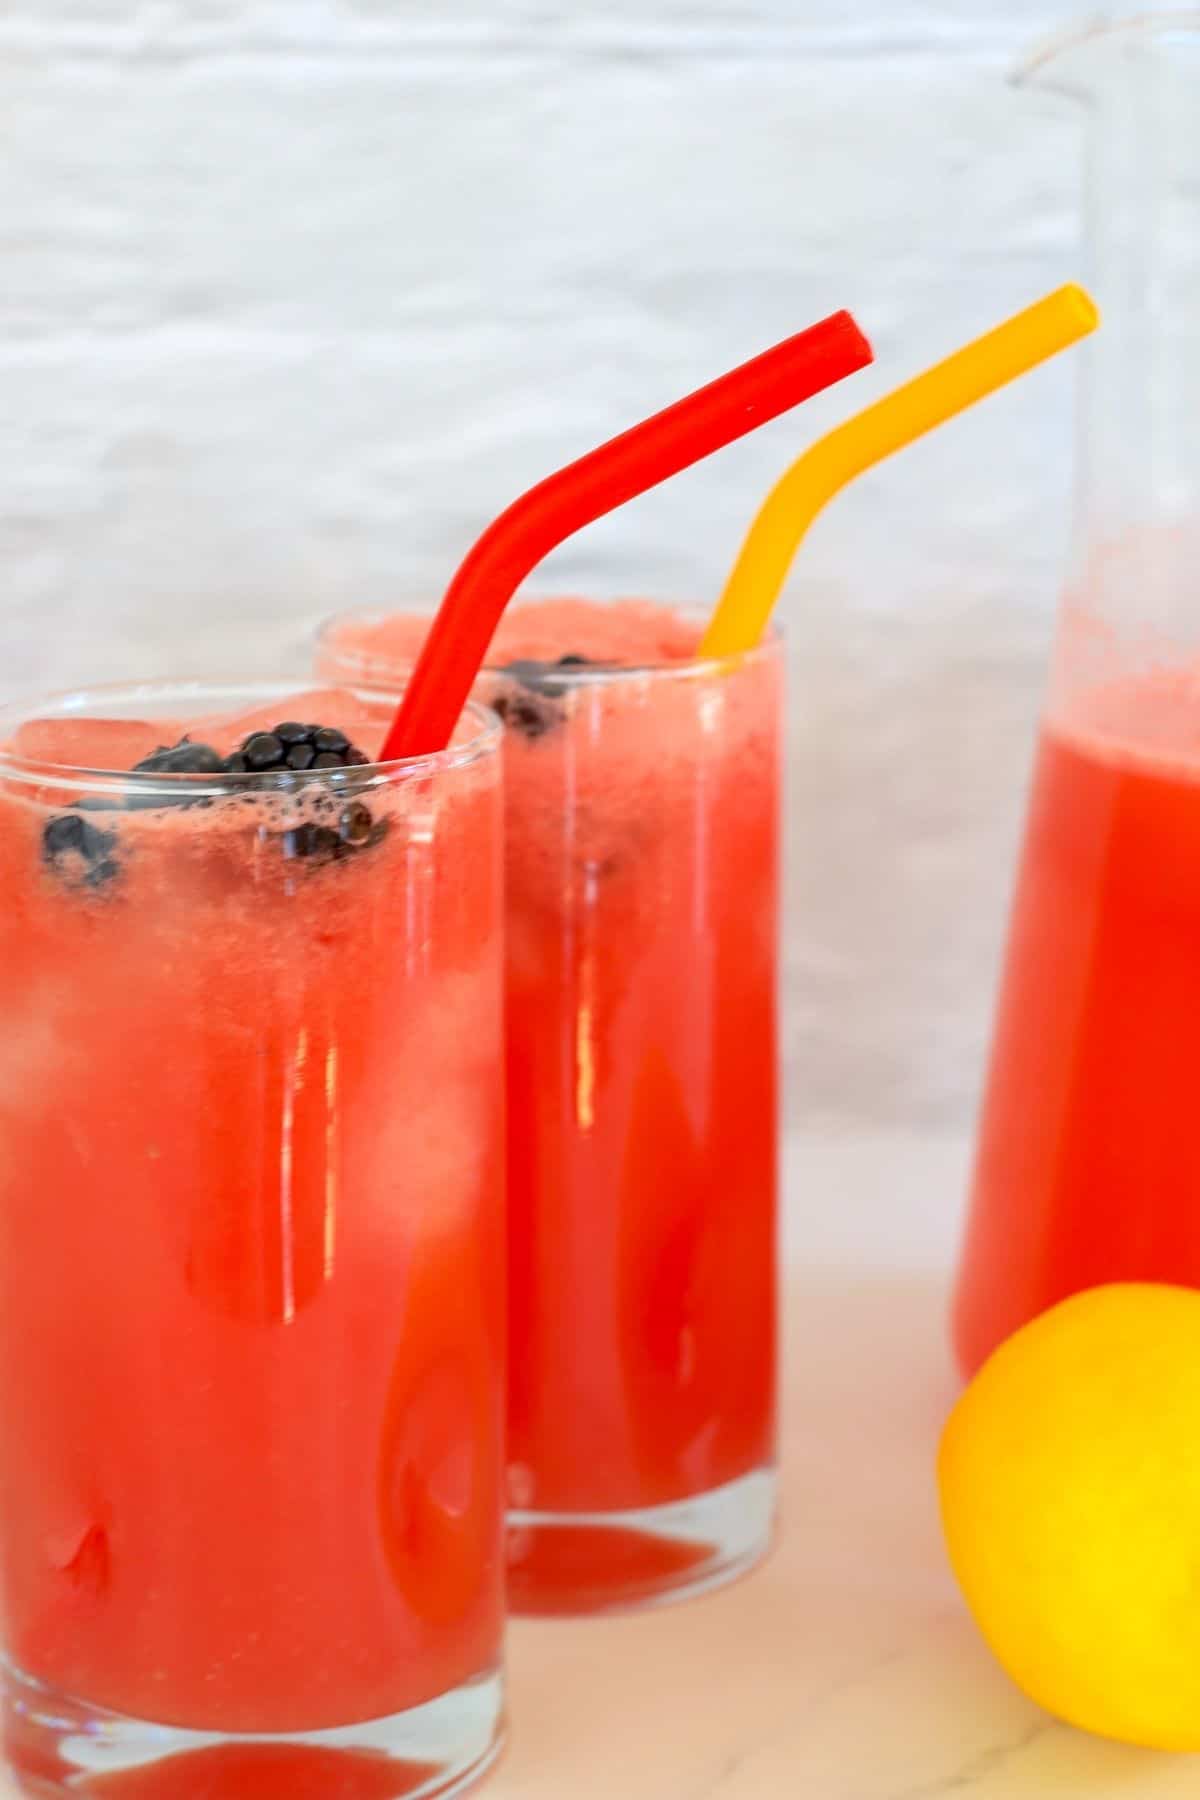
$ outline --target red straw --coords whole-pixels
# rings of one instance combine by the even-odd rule
[[[611,440],[539,483],[508,507],[484,532],[455,573],[428,635],[381,753],[384,761],[432,752],[447,746],[507,602],[533,569],[555,548],[581,528],[872,362],[872,350],[850,314],[843,310],[783,342]]]

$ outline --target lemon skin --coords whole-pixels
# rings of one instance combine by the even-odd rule
[[[1008,1674],[1026,1694],[1053,1715],[1087,1731],[1135,1745],[1179,1751],[1200,1751],[1200,1292],[1159,1284],[1118,1284],[1077,1294],[1036,1319],[999,1347],[960,1398],[945,1427],[937,1459],[942,1521],[952,1568],[981,1633]]]

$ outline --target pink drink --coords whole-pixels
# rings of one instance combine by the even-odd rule
[[[775,646],[728,665],[695,662],[699,621],[664,605],[563,600],[517,606],[501,623],[478,694],[505,717],[511,1374],[509,1387],[510,1597],[524,1611],[564,1611],[628,1602],[712,1583],[757,1559],[770,1533],[775,1435],[776,984],[779,661]],[[395,681],[417,651],[427,622],[398,615],[383,622],[338,621],[323,640],[322,669],[379,684]]]
[[[236,1796],[269,1791],[252,1771],[287,1762],[287,1791],[369,1794],[442,1793],[458,1771],[489,1756],[497,1725],[501,1611],[500,1501],[503,1358],[499,793],[496,735],[480,714],[446,755],[416,764],[258,775],[129,774],[130,764],[188,731],[224,756],[258,723],[316,714],[372,752],[383,731],[378,709],[340,694],[285,700],[169,688],[87,696],[110,720],[8,718],[0,728],[0,958],[6,1026],[0,1044],[0,1598],[10,1681],[9,1750],[27,1774],[57,1774],[44,1791],[75,1791],[88,1768],[102,1793]],[[91,777],[55,758],[126,771]]]

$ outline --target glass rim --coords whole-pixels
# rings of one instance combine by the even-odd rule
[[[298,790],[299,786],[343,787],[348,774],[357,782],[378,785],[385,781],[454,772],[499,751],[504,729],[498,715],[473,698],[463,710],[478,727],[468,738],[437,751],[343,768],[207,774],[103,768],[28,757],[14,752],[5,740],[23,724],[40,718],[79,719],[107,716],[96,708],[108,701],[178,702],[191,697],[198,702],[227,698],[233,703],[265,704],[277,697],[282,703],[297,691],[298,683],[187,677],[99,683],[32,695],[0,706],[0,778],[99,792],[117,791],[208,798]],[[403,692],[403,683],[394,690],[359,690],[374,703],[391,698],[398,704]]]
[[[786,637],[779,618],[773,614],[763,638],[750,649],[719,655],[634,664],[545,665],[538,682],[550,684],[557,690],[616,685],[624,681],[700,680],[736,666],[756,663],[780,652]],[[396,608],[341,612],[322,620],[315,630],[315,642],[338,659],[349,681],[363,680],[376,668],[382,682],[410,671],[413,662],[390,664],[336,650],[334,643],[335,629],[353,622],[359,625],[376,625],[398,615],[433,619],[433,615]],[[620,595],[597,601],[599,606],[634,599],[657,605],[692,623],[708,624],[711,606],[656,600],[652,596]],[[584,595],[546,592],[523,594],[515,601],[515,607],[552,600],[592,598]],[[477,676],[510,676],[511,665],[483,662]],[[378,697],[383,689],[375,686],[371,691]]]
[[[1141,13],[1086,17],[1043,37],[1028,48],[1010,74],[1010,81],[1018,88],[1056,87],[1062,81],[1061,91],[1069,96],[1075,92],[1063,68],[1081,51],[1124,42],[1148,42],[1171,37],[1200,41],[1200,8],[1189,6],[1175,9],[1153,6]]]

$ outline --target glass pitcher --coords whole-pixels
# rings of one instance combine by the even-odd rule
[[[1075,1290],[1114,1280],[1164,1280],[1200,1286],[1200,12],[1174,12],[1083,30],[1034,57],[1020,79],[1084,102],[1087,134],[1086,277],[1101,306],[1103,326],[1089,348],[1081,411],[1074,540],[1042,727],[980,1125],[969,1222],[954,1310],[955,1349],[967,1373],[1025,1321]]]

